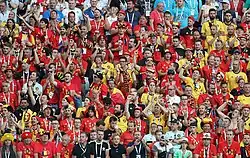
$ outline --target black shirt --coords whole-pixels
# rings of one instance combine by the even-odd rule
[[[114,132],[115,134],[116,132],[117,131],[108,129],[104,131],[104,140],[110,140],[110,138]]]
[[[95,158],[100,158],[98,157],[102,158],[106,158],[106,150],[109,150],[109,144],[107,142],[103,141],[101,142],[103,143],[97,143],[94,141],[95,142],[91,142],[90,145],[90,153],[92,156],[93,154]],[[101,147],[101,151],[100,149]]]
[[[89,158],[90,156],[90,146],[88,143],[84,148],[82,145],[78,144],[76,144],[73,149],[72,154],[72,155],[77,157],[78,158]]]
[[[110,158],[122,158],[122,155],[127,153],[126,152],[126,151],[123,145],[119,144],[118,147],[114,147],[112,144],[109,152],[110,156]]]
[[[140,155],[141,158],[146,158],[146,150],[143,144],[141,142],[140,144],[134,147],[133,151],[129,154],[129,158],[137,158],[137,155]],[[130,142],[128,145],[128,147],[130,147],[134,145],[134,142]],[[137,152],[138,149],[138,154]]]

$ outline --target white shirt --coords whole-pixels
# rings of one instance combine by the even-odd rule
[[[0,12],[0,22],[7,22],[9,14],[9,12],[11,11],[7,10],[4,12]]]
[[[152,135],[152,134],[148,134],[144,136],[143,139],[146,143],[149,142],[155,142],[156,140],[155,136]]]
[[[166,99],[168,99],[170,105],[172,105],[174,103],[179,104],[180,102],[180,97],[176,95],[172,96],[166,96]]]
[[[170,153],[170,151],[173,147],[174,146],[170,143],[168,143],[164,146],[161,146],[160,143],[161,142],[157,142],[153,145],[153,149],[151,149],[155,152],[161,153],[165,151],[168,153],[169,151]]]
[[[39,95],[41,95],[43,91],[43,87],[41,85],[41,83],[40,85],[37,81],[33,87],[33,90],[34,94]],[[29,92],[28,91],[28,87],[27,83],[25,83],[22,88],[22,92],[25,93]]]
[[[68,13],[73,11],[75,14],[75,22],[76,24],[80,22],[82,20],[83,20],[82,12],[81,9],[77,8],[73,9],[75,10],[68,9],[64,9],[63,12],[62,12],[65,17],[65,23],[68,24]]]

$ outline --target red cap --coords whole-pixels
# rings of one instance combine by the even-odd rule
[[[124,15],[125,16],[126,16],[126,12],[124,10],[120,10],[119,13]]]
[[[195,21],[194,17],[193,16],[189,16],[188,19],[192,19],[190,20]]]
[[[24,132],[24,134],[23,132],[21,136],[22,140],[26,139],[30,138],[28,139],[32,139],[32,133],[30,132]]]
[[[137,110],[142,111],[142,107],[138,106],[136,106],[134,110]]]

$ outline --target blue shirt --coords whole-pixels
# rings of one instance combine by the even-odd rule
[[[90,7],[84,11],[84,14],[89,16],[89,18],[94,19],[94,11],[92,11],[92,9]],[[103,15],[103,12],[101,10],[101,15]]]
[[[141,15],[139,11],[135,11],[131,12],[126,11],[125,21],[129,22],[132,26],[132,28],[137,25],[138,25],[139,21],[139,19]]]
[[[190,15],[194,16],[195,20],[197,21],[198,20],[199,12],[202,6],[202,4],[201,0],[185,0],[186,4],[188,5],[190,9],[190,13],[192,13]]]
[[[181,28],[187,27],[188,23],[188,18],[191,14],[189,7],[189,6],[185,4],[184,7],[180,8],[176,7],[172,8],[174,9],[170,11],[172,15],[174,18],[174,22],[180,22],[181,26],[180,28],[183,29]]]
[[[169,11],[173,9],[176,4],[176,1],[174,0],[156,0],[154,3],[154,8],[156,8],[159,2],[160,4],[160,2],[164,3],[164,12],[168,10]]]
[[[56,11],[58,15],[58,16],[57,20],[61,22],[64,17],[64,16],[61,11],[56,10]],[[43,18],[45,18],[49,20],[50,18],[50,13],[51,11],[50,10],[46,10],[43,14]]]

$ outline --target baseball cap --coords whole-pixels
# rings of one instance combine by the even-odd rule
[[[209,133],[204,133],[203,135],[203,139],[211,139],[211,134]]]

